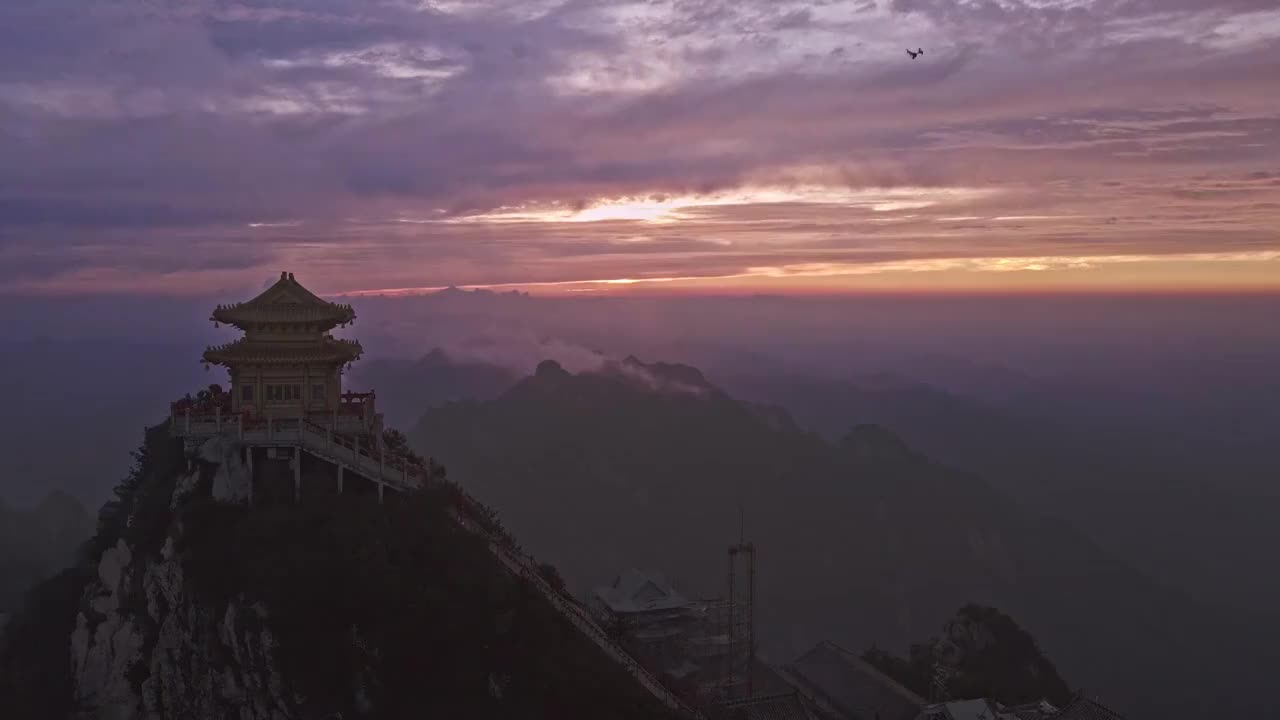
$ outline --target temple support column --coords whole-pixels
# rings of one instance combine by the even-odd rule
[[[378,503],[382,505],[384,498],[384,492],[385,484],[380,481],[377,484],[378,499]]]
[[[302,450],[301,446],[294,447],[294,498],[295,504],[300,502],[301,498],[301,478]]]
[[[248,492],[249,498],[249,504],[253,506],[255,485],[254,478],[254,467],[253,458],[254,450],[251,445],[246,448],[246,453],[249,481],[249,488]]]
[[[272,440],[274,436],[274,432],[273,417],[268,414],[267,421],[267,439]]]
[[[185,434],[190,435],[191,429],[191,411],[189,407],[185,409]]]
[[[215,426],[217,432],[220,436],[222,429],[221,410],[219,405],[219,407],[215,407]]]
[[[344,466],[338,463],[337,468],[337,486],[338,494],[343,494],[344,490]]]

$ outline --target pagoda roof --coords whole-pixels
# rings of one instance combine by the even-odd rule
[[[257,296],[248,301],[229,305],[217,305],[211,316],[211,320],[228,324],[244,329],[245,325],[265,323],[321,323],[330,327],[351,322],[355,319],[354,309],[349,305],[329,302],[312,293],[295,280],[293,273],[282,272],[279,280]]]
[[[325,337],[321,343],[296,345],[271,344],[241,339],[233,342],[207,348],[203,354],[204,361],[215,364],[226,365],[259,364],[264,365],[297,365],[313,363],[346,363],[358,359],[364,350],[357,341]]]

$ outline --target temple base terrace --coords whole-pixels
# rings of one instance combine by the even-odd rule
[[[350,475],[373,484],[381,500],[387,489],[402,491],[423,487],[431,478],[431,470],[382,447],[380,417],[371,416],[364,408],[371,407],[371,393],[351,394],[353,400],[343,410],[287,416],[255,416],[248,413],[232,413],[223,403],[199,404],[184,400],[171,404],[170,427],[172,434],[183,439],[189,450],[216,436],[233,440],[242,448],[244,462],[248,464],[251,486],[259,473],[254,470],[255,460],[289,460],[294,474],[294,500],[301,499],[303,459],[305,453],[336,468],[336,492],[345,492]]]

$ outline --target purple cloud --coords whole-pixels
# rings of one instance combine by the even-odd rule
[[[681,277],[768,277],[829,272],[856,285],[867,269],[899,278],[902,268],[934,268],[948,277],[987,272],[962,263],[1008,258],[1012,267],[1039,265],[1034,258],[1079,257],[1078,266],[1122,262],[1271,262],[1231,257],[1276,250],[1280,105],[1270,90],[1280,61],[1280,13],[1271,2],[1000,2],[979,1],[626,3],[583,0],[416,6],[400,2],[294,1],[84,4],[0,0],[0,232],[1,284],[12,293],[54,291],[141,267],[198,285],[224,282],[223,268],[309,268],[332,291],[385,287]],[[917,45],[928,53],[914,62],[902,50]]]

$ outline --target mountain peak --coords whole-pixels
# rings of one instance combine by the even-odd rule
[[[535,371],[535,377],[542,379],[558,379],[572,376],[557,361],[550,359],[546,359],[539,363]]]
[[[611,361],[604,364],[600,371],[601,374],[630,379],[641,383],[655,390],[671,392],[682,392],[694,394],[702,394],[715,391],[715,387],[709,383],[701,371],[694,367],[685,364],[660,362],[644,363],[632,354],[620,362]]]
[[[875,424],[861,424],[854,427],[841,441],[841,446],[851,451],[857,456],[865,459],[902,458],[912,455],[913,451],[899,436],[883,426]]]
[[[437,346],[420,359],[420,363],[424,366],[430,367],[451,364],[453,361],[452,357],[442,348]]]

